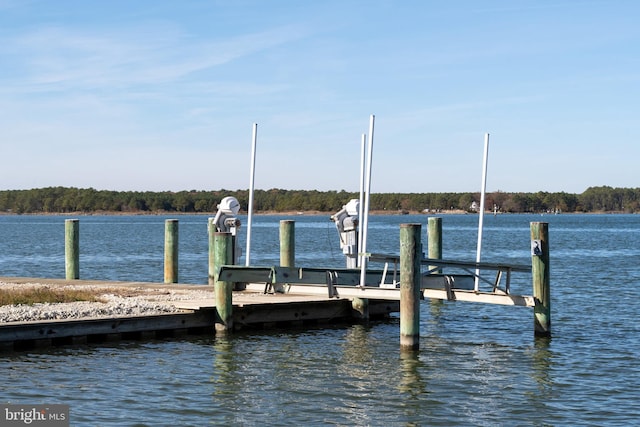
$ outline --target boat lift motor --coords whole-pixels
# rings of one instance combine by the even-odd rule
[[[351,199],[342,209],[335,214],[331,216],[331,220],[335,222],[340,238],[340,246],[343,253],[346,257],[347,268],[357,268],[358,246],[358,223],[359,199]]]
[[[237,234],[241,224],[239,219],[235,218],[240,210],[240,205],[237,199],[231,196],[228,196],[223,198],[217,206],[218,210],[212,222],[213,226],[215,226],[217,232],[226,232],[231,233],[233,240],[233,255],[234,265],[236,265],[241,254],[241,250],[237,244]]]

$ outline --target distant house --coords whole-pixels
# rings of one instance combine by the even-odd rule
[[[477,212],[479,209],[479,204],[475,201],[474,200],[471,204],[470,209],[472,211]]]

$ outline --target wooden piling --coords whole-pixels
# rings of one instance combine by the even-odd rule
[[[215,265],[215,251],[214,236],[216,229],[214,222],[214,218],[208,218],[207,228],[208,242],[208,284],[214,287],[216,274]]]
[[[369,308],[369,299],[363,298],[354,297],[351,302],[352,306],[352,316],[360,321],[366,322],[370,319]]]
[[[279,235],[280,239],[280,266],[285,267],[295,267],[295,220],[281,220],[280,223]]]
[[[535,300],[534,315],[534,333],[536,337],[549,337],[551,334],[551,310],[549,256],[548,223],[541,222],[533,222],[530,224],[531,236],[532,270],[533,286],[533,295]]]
[[[226,281],[219,280],[219,272],[221,265],[233,265],[233,247],[234,241],[231,233],[221,232],[215,232],[213,237],[214,241],[214,283],[215,305],[218,318],[215,327],[217,334],[222,334],[232,330],[233,326],[232,309],[232,294],[234,283]]]
[[[428,217],[428,228],[427,232],[428,236],[428,258],[435,259],[442,259],[442,219],[439,217]],[[434,267],[430,266],[429,268],[430,270]],[[435,272],[439,272],[439,270]]]
[[[438,217],[429,217],[428,220],[427,234],[428,242],[428,258],[433,259],[442,259],[442,218]],[[428,266],[429,271],[433,271],[434,274],[439,274],[443,271],[435,266]],[[443,300],[432,298],[429,303],[436,305],[443,305]]]
[[[177,283],[179,271],[178,265],[179,253],[179,225],[177,219],[167,219],[165,222],[165,241],[164,264],[164,283]]]
[[[79,279],[79,219],[67,219],[65,222],[65,271],[67,280],[74,280]]]
[[[400,346],[401,350],[419,350],[420,305],[420,270],[421,252],[422,248],[420,235],[421,231],[421,224],[400,224]]]

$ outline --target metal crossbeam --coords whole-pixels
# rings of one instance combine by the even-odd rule
[[[426,288],[421,291],[425,298],[457,301],[470,302],[475,302],[514,306],[531,307],[535,307],[535,299],[531,296],[509,295],[500,293],[478,292],[456,289],[430,289]],[[360,298],[382,300],[400,300],[400,288],[361,287],[345,286],[333,286],[334,296],[338,298]],[[289,284],[284,286],[286,294],[323,295],[327,296],[327,286],[322,284],[314,285]],[[248,283],[246,289],[260,291],[263,289],[264,284],[254,284]]]
[[[220,280],[246,283],[246,290],[271,291],[282,293],[318,295],[322,294],[338,298],[362,298],[388,300],[400,300],[399,282],[385,284],[380,281],[386,275],[386,271],[367,271],[367,286],[359,287],[359,269],[338,269],[306,268],[221,266],[219,273]],[[511,271],[530,271],[530,268],[500,264],[467,262],[459,262],[425,259],[423,263],[451,266],[465,270],[473,269],[479,266],[497,270],[498,276],[491,292],[478,292],[468,287],[468,280],[475,275],[437,274],[426,274],[421,277],[421,292],[425,298],[459,301],[465,301],[531,307],[535,307],[535,299],[530,296],[511,295],[508,291]],[[503,272],[507,272],[507,287],[505,291],[497,287]],[[384,260],[394,260],[394,257],[384,256]]]
[[[439,269],[438,267],[458,268],[478,278],[482,281],[492,286],[493,293],[499,290],[509,295],[510,290],[511,272],[531,272],[532,267],[527,265],[523,265],[483,262],[467,261],[450,260],[427,258],[421,258],[421,265],[427,265],[431,267],[427,273],[427,275]],[[399,256],[395,255],[379,254],[367,254],[370,261],[376,262],[393,263],[394,265],[394,272],[398,268],[399,260]],[[496,276],[493,282],[481,277],[477,273],[478,270],[496,270]],[[506,274],[505,285],[505,289],[498,288],[505,272]]]

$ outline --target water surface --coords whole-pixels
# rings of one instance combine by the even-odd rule
[[[420,352],[405,354],[399,351],[399,319],[363,325],[239,334],[226,338],[200,337],[55,348],[0,355],[0,371],[4,379],[0,400],[13,403],[69,403],[73,426],[354,425],[602,426],[633,426],[640,417],[639,327],[637,321],[640,278],[640,215],[502,215],[485,217],[483,260],[530,264],[530,221],[549,222],[552,296],[552,339],[533,339],[533,315],[530,309],[457,302],[421,303]],[[163,280],[164,220],[163,216],[80,216],[80,274],[83,279],[157,281]],[[0,216],[0,275],[64,278],[64,217]],[[252,265],[276,265],[279,259],[278,234],[280,219],[296,220],[296,263],[301,266],[345,266],[334,227],[326,216],[254,216]],[[207,270],[206,216],[180,216],[180,282],[206,284]],[[443,252],[446,259],[474,260],[476,255],[477,215],[443,215]],[[425,245],[427,216],[371,216],[368,248],[374,252],[398,253],[399,223],[421,222]],[[531,294],[531,276],[514,275],[513,293]],[[244,232],[239,244],[244,249]]]

